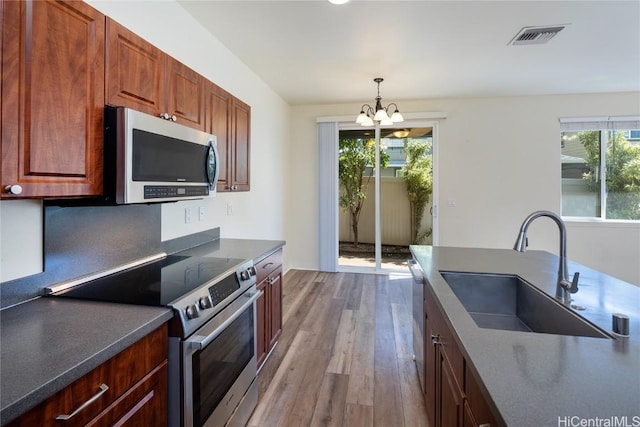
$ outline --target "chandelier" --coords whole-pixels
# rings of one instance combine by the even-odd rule
[[[404,121],[404,119],[395,103],[390,103],[387,107],[383,107],[381,103],[380,88],[380,83],[385,79],[378,77],[373,79],[376,84],[377,82],[377,93],[375,108],[365,103],[361,108],[360,113],[355,122],[364,126],[374,126],[374,120],[385,126]],[[390,116],[388,111],[392,111],[392,105],[395,108]]]

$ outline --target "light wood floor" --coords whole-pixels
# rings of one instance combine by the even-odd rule
[[[426,412],[412,356],[411,277],[347,273],[324,273],[308,271],[292,270],[285,275],[283,282],[283,333],[277,345],[258,376],[260,393],[259,403],[248,425],[254,427],[293,426],[382,426],[386,427],[427,426]]]

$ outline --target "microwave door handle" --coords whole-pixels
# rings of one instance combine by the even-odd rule
[[[260,291],[248,296],[249,300],[247,301],[219,326],[205,336],[197,335],[185,341],[186,345],[195,350],[201,350],[208,345],[234,321],[243,313],[245,309],[252,305],[264,292]]]
[[[210,138],[209,142],[209,146],[206,158],[205,167],[205,172],[209,186],[212,191],[217,181],[219,173],[219,159],[217,150],[214,144],[214,140]],[[209,166],[211,162],[211,158],[213,155],[214,169],[214,173],[211,177]]]

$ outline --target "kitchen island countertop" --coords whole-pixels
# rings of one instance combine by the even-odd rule
[[[558,269],[558,257],[545,251],[530,251],[522,253],[511,250],[420,246],[411,246],[411,250],[435,296],[449,326],[456,335],[465,359],[481,381],[490,397],[490,404],[507,426],[612,425],[640,426],[640,288],[574,262],[569,261],[569,273],[580,271],[579,291],[573,295],[572,303],[586,308],[575,312],[611,335],[612,322],[611,317],[616,311],[630,317],[630,336],[607,339],[485,329],[479,328],[441,276],[440,271],[453,271],[517,275],[549,295],[554,296]]]

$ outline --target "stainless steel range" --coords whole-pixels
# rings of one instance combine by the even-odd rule
[[[74,298],[121,303],[171,307],[175,314],[169,325],[169,426],[191,427],[245,425],[257,403],[256,316],[256,301],[262,293],[256,290],[256,273],[252,261],[230,258],[194,257],[161,254],[79,281],[66,282],[47,289],[50,296]]]

